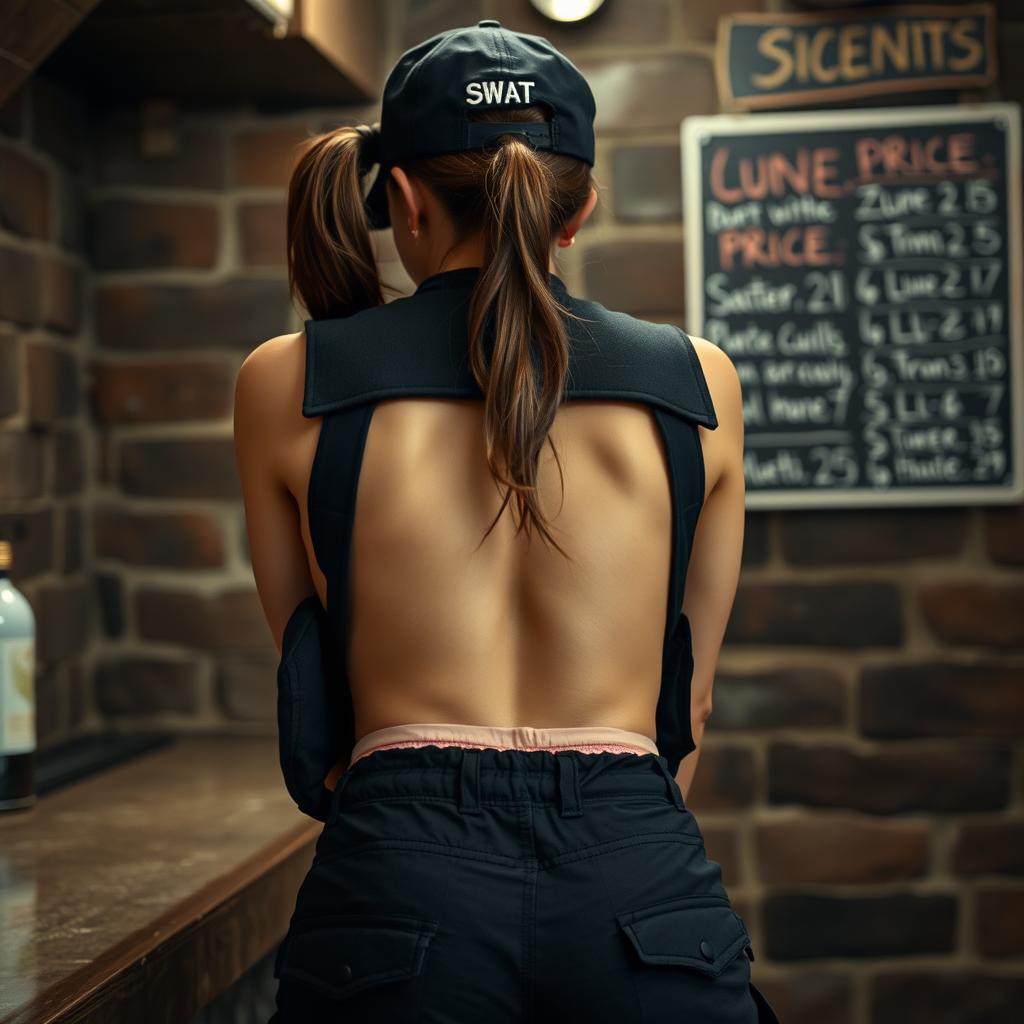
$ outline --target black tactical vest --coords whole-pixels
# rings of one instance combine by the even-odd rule
[[[413,295],[343,318],[305,321],[306,359],[303,415],[323,418],[308,490],[308,515],[315,555],[327,581],[327,612],[313,593],[296,606],[286,625],[278,674],[278,710],[281,764],[289,791],[303,812],[325,821],[331,793],[322,783],[332,766],[349,759],[356,738],[346,656],[350,551],[356,493],[365,439],[377,401],[400,396],[484,398],[468,367],[467,307],[479,268],[464,268],[439,273],[423,281]],[[690,627],[682,606],[691,547],[706,484],[697,424],[714,430],[718,423],[706,382],[690,338],[674,325],[649,323],[569,295],[561,278],[550,274],[550,286],[560,302],[581,320],[566,318],[570,347],[566,399],[613,399],[644,403],[651,407],[667,451],[673,512],[670,573],[660,695],[656,710],[656,743],[672,774],[694,746],[690,723],[690,685],[693,667]]]

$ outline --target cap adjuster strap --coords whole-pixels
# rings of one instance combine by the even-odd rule
[[[521,137],[537,149],[553,149],[555,144],[551,124],[538,122],[507,122],[503,123],[483,122],[465,122],[465,144],[467,149],[475,149],[483,147],[490,141],[501,135],[513,134]]]

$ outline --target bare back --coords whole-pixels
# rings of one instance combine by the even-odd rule
[[[406,722],[459,722],[498,726],[612,726],[655,737],[655,710],[660,686],[671,548],[671,500],[664,447],[649,406],[622,401],[569,400],[559,408],[550,435],[560,459],[564,487],[551,445],[544,446],[539,466],[538,497],[555,535],[574,563],[535,537],[515,534],[510,504],[482,546],[479,542],[501,505],[501,494],[485,463],[481,400],[403,397],[379,402],[370,421],[357,492],[350,584],[351,627],[348,657],[357,739],[372,730]],[[286,614],[314,588],[326,605],[326,582],[313,552],[305,503],[321,420],[300,415],[306,341],[302,332],[274,339],[257,349],[243,367],[236,396],[236,435],[255,579],[279,649]],[[743,522],[742,427],[738,379],[726,355],[706,341],[693,339],[721,425],[713,432],[698,426],[705,464],[705,502],[697,528],[685,604],[694,631],[694,738],[710,708],[711,681],[738,574]],[[305,586],[258,539],[278,531],[288,503],[309,578]],[[281,486],[260,489],[258,461]],[[245,430],[247,405],[253,409],[251,430]]]

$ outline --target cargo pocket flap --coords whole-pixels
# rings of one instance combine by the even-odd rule
[[[616,919],[643,962],[651,964],[670,964],[690,967],[711,976],[717,976],[733,958],[748,946],[750,939],[741,917],[734,912],[728,901],[719,897],[689,896],[663,902],[617,915]]]
[[[396,915],[388,917],[348,915],[319,919],[301,926],[289,934],[280,966],[280,975],[305,984],[332,998],[342,999],[371,986],[410,978],[420,974],[427,948],[438,927],[438,921]]]

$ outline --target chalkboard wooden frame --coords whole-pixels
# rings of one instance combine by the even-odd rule
[[[1014,504],[1024,501],[1024,311],[1022,307],[1024,272],[1024,245],[1022,239],[1021,107],[1017,104],[996,102],[918,107],[764,113],[742,113],[686,117],[680,124],[683,187],[686,326],[690,334],[701,337],[705,323],[704,206],[701,143],[709,137],[830,132],[867,128],[974,123],[1002,125],[1006,130],[1007,218],[1008,342],[1010,359],[1008,385],[1013,455],[1010,485],[893,486],[883,490],[865,486],[841,489],[810,488],[762,490],[747,487],[746,507],[753,509],[772,509],[825,507]]]

